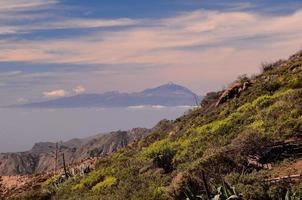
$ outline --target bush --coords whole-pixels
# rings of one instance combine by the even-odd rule
[[[250,129],[251,130],[246,130],[240,134],[232,142],[232,147],[236,150],[237,154],[247,158],[250,157],[261,156],[264,151],[264,149],[268,146],[273,143],[272,139],[270,138],[266,135],[256,130]]]
[[[200,161],[200,167],[207,170],[211,172],[211,174],[215,177],[219,177],[224,174],[227,174],[238,169],[238,165],[236,164],[232,155],[228,154],[228,149],[224,148],[220,148],[220,149],[214,147],[211,149],[207,149],[204,153],[203,157]]]
[[[277,60],[279,61],[271,63],[269,62],[264,62],[261,64],[262,70],[262,72],[267,72],[272,70],[276,68],[282,64],[282,62],[285,62],[281,60]]]
[[[165,139],[154,143],[148,147],[147,148],[142,154],[148,158],[152,159],[153,163],[155,166],[156,167],[163,168],[165,172],[171,172],[169,171],[173,170],[173,163],[172,165],[173,158],[176,153],[176,148],[172,142],[167,139]]]
[[[81,190],[86,188],[90,189],[98,183],[104,178],[104,172],[101,170],[97,170],[92,172],[86,176],[77,184],[73,187],[73,190]]]
[[[57,189],[56,188],[58,185],[60,181],[61,176],[59,175],[55,175],[45,181],[42,185],[42,188],[50,191],[53,192]]]
[[[302,76],[301,75],[297,77],[295,77],[289,80],[289,86],[294,89],[301,88],[302,86]]]
[[[233,185],[238,193],[242,194],[243,198],[243,199],[256,200],[269,199],[268,194],[269,185],[264,182],[263,180],[267,179],[268,177],[267,173],[264,171],[260,171],[258,172],[254,172],[247,174],[232,173],[228,175],[225,177],[226,181],[229,185]]]
[[[301,137],[302,135],[302,119],[301,117],[297,118],[298,119],[288,117],[287,119],[279,120],[278,119],[278,124],[276,127],[276,129],[275,134],[283,139],[288,139],[294,137]],[[290,114],[289,112],[288,114]]]
[[[107,189],[109,189],[113,186],[117,184],[117,180],[116,178],[112,176],[109,176],[107,177],[102,181],[95,185],[92,189],[92,191],[99,191]]]
[[[263,85],[263,89],[271,93],[275,92],[276,91],[281,88],[282,84],[277,80],[272,80],[268,82],[265,82]]]
[[[294,197],[297,197],[298,200],[299,196],[301,199],[302,195],[302,183],[292,186],[291,192],[292,192]]]
[[[274,67],[274,63],[263,62],[261,65],[262,71],[262,72],[266,72],[272,70]]]
[[[32,191],[28,191],[30,192],[23,193],[18,196],[18,197],[11,198],[9,199],[16,200],[51,200],[52,198],[51,199],[51,194],[48,192]]]

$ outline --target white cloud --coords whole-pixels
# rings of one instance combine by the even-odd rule
[[[51,91],[43,92],[44,97],[50,98],[55,97],[63,97],[67,95],[68,94],[65,90],[61,89],[59,90],[55,90]]]
[[[80,94],[85,92],[86,90],[84,86],[80,85],[76,87],[72,90],[77,94]]]
[[[25,10],[29,10],[35,8],[39,8],[52,5],[58,3],[58,1],[56,0],[0,0],[0,10],[5,12],[12,11]]]

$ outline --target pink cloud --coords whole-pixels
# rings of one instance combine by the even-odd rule
[[[72,90],[77,94],[80,94],[85,92],[86,90],[86,88],[84,86],[80,85],[76,87]]]
[[[188,65],[192,62],[191,58],[195,58],[193,62],[199,62],[198,56],[207,55],[210,48],[198,49],[190,50],[183,47],[189,48],[196,45],[203,46],[210,46],[216,44],[216,48],[226,49],[224,48],[241,49],[240,45],[233,44],[229,41],[246,39],[246,44],[249,45],[249,38],[267,36],[267,40],[261,41],[261,43],[275,43],[283,39],[285,40],[291,37],[299,38],[298,33],[302,33],[302,10],[290,15],[280,16],[267,16],[254,13],[240,12],[224,12],[204,11],[202,10],[166,19],[154,21],[147,20],[146,23],[154,24],[159,26],[128,28],[122,31],[110,32],[101,32],[93,35],[67,39],[54,40],[28,41],[3,41],[1,45],[3,52],[0,57],[0,61],[20,61],[44,63],[61,63],[104,64],[150,63],[157,64],[174,64],[179,62],[186,62],[181,57],[186,58]],[[78,26],[91,26],[106,25],[124,23],[123,21],[114,21],[102,22],[101,19],[98,25],[98,21],[81,21]],[[72,27],[76,21],[74,22],[69,22]],[[298,48],[293,45],[293,49]],[[129,23],[126,19],[125,24]]]
[[[55,97],[63,97],[67,95],[67,92],[65,90],[59,89],[61,90],[56,90],[43,92],[44,97],[50,98]]]

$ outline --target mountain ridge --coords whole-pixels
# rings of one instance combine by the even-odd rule
[[[135,128],[128,131],[115,131],[108,133],[102,133],[82,139],[76,138],[63,142],[58,143],[50,142],[36,142],[30,150],[21,152],[14,152],[0,153],[0,176],[33,174],[35,173],[48,172],[54,169],[56,146],[58,144],[58,151],[60,155],[64,152],[67,165],[72,163],[81,161],[83,159],[102,156],[116,151],[121,148],[126,146],[135,141],[143,138],[148,134],[150,130],[143,128]],[[59,162],[58,167],[62,167],[62,162]]]
[[[170,106],[192,106],[196,105],[196,101],[200,101],[201,97],[194,93],[186,87],[172,83],[168,83],[157,87],[151,88],[146,89],[140,92],[126,93],[121,93],[117,91],[112,91],[98,94],[94,93],[81,94],[73,96],[59,98],[51,100],[45,101],[28,103],[16,106],[18,107],[29,108],[69,108],[92,107],[101,107],[105,108],[116,107],[124,107],[135,106],[148,105],[155,106],[153,105]]]

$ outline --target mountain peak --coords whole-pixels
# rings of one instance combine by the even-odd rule
[[[193,95],[195,94],[187,88],[183,86],[176,84],[172,82],[169,82],[169,83],[162,85],[159,86],[154,88],[150,88],[143,91],[143,93],[175,93],[175,92],[184,94]]]

